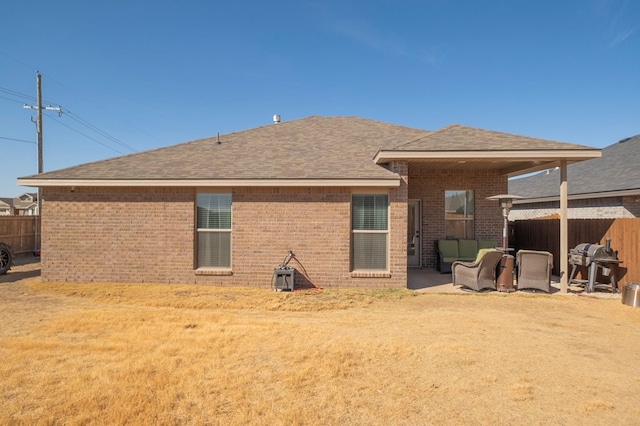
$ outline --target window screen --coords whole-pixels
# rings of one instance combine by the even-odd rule
[[[197,194],[197,267],[212,267],[231,268],[231,194]]]
[[[474,239],[474,196],[473,191],[463,190],[447,190],[445,193],[445,238]]]
[[[352,195],[352,202],[352,270],[387,270],[388,234],[388,195]]]

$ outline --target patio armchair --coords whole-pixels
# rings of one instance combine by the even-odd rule
[[[452,279],[453,285],[458,285],[476,291],[480,291],[484,289],[496,289],[496,270],[499,262],[503,255],[503,252],[493,249],[482,249],[478,252],[478,256],[474,262],[465,262],[457,261],[452,263]]]
[[[528,289],[533,290],[541,290],[550,293],[551,272],[553,268],[553,255],[545,251],[519,250],[516,254],[517,276],[517,286],[518,290]]]

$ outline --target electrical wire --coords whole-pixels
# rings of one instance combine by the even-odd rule
[[[22,98],[31,102],[35,102],[36,98],[32,96],[19,92],[9,89],[2,87],[0,87],[0,92],[1,92],[17,97]]]
[[[4,96],[0,96],[0,98],[13,102],[23,104],[23,105],[26,104],[22,101],[15,99],[9,98]]]
[[[47,77],[47,79],[57,84],[63,88],[80,96],[83,100],[98,108],[116,118],[129,127],[137,131],[162,144],[167,143],[154,136],[149,133],[134,125],[130,122],[114,114],[110,111],[103,107],[103,106],[92,101],[92,99],[87,97],[81,92],[65,85],[48,74],[41,74]],[[121,142],[116,142],[122,145],[135,152],[138,150],[132,148]],[[68,114],[71,114],[70,110],[65,112]],[[77,114],[76,117],[81,118],[77,116]]]
[[[94,125],[76,114],[66,110],[63,112],[68,115],[72,119],[99,134],[113,142],[133,152],[137,152],[137,149],[125,143]]]
[[[126,154],[122,152],[102,142],[101,142],[94,138],[72,127],[64,123],[59,120],[52,120],[62,126],[66,127],[71,130],[97,143],[122,155]],[[49,114],[43,114],[46,116],[53,119],[53,118],[57,118]]]
[[[130,145],[129,145],[93,124],[87,120],[72,112],[63,108],[59,113],[64,113],[80,124],[116,144],[132,152],[137,152],[138,150]],[[0,92],[22,99],[20,100],[3,96],[0,96],[0,98],[10,101],[23,104],[27,101],[32,103],[38,100],[32,96],[13,90],[6,88],[0,86]],[[52,102],[45,102],[50,104]],[[120,153],[120,151],[115,151]],[[58,82],[58,84],[62,84]]]
[[[21,142],[26,143],[37,144],[36,142],[32,141],[25,140],[21,139],[12,138],[4,137],[0,136],[0,139],[12,141]]]
[[[293,255],[291,260],[295,261],[295,262],[299,265],[303,272],[302,273],[304,277],[306,277],[309,282],[313,287],[309,290],[315,290],[316,293],[320,293],[323,289],[315,284],[308,274],[306,270],[300,261]],[[297,289],[299,290],[294,289],[295,292],[303,292],[303,289]]]
[[[295,289],[295,285],[293,291],[296,292],[309,294],[306,290],[313,290],[317,293],[322,292],[322,288],[316,285],[308,274],[305,267],[303,265],[297,258],[295,254],[290,250],[279,267],[282,269],[287,268],[288,263],[293,260],[300,267],[301,271],[295,268],[293,268],[304,276],[312,286],[311,288],[303,289]],[[275,286],[274,282],[276,273],[275,274],[275,270],[271,280],[271,288],[275,291]]]

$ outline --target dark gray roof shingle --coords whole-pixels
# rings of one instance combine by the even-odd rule
[[[574,195],[640,189],[640,135],[623,140],[607,147],[602,150],[602,157],[568,165],[567,169],[568,195]],[[523,178],[509,181],[509,193],[529,198],[559,197],[560,171],[557,169]]]

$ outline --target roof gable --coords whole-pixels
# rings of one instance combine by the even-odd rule
[[[434,151],[473,151],[502,150],[511,151],[524,150],[529,151],[533,150],[576,149],[593,149],[585,146],[565,143],[489,130],[480,129],[456,124],[452,124],[423,136],[415,140],[395,147],[396,150],[419,151],[423,150]]]

